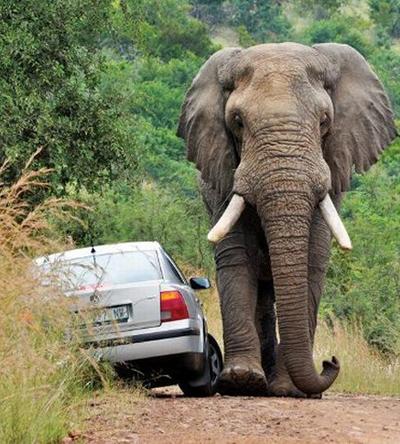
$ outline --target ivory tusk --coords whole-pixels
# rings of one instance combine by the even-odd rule
[[[222,238],[226,236],[233,226],[237,221],[242,213],[245,207],[245,201],[243,197],[236,194],[234,194],[230,202],[225,210],[223,214],[215,225],[208,234],[207,239],[211,242],[215,243],[219,242]]]
[[[328,193],[320,203],[319,206],[323,217],[340,247],[345,250],[352,250],[352,246],[350,238],[342,221]]]

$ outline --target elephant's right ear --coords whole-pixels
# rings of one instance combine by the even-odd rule
[[[230,71],[227,66],[231,60],[241,52],[240,48],[226,48],[212,55],[199,71],[187,93],[182,108],[177,135],[186,141],[188,159],[196,164],[197,169],[200,170],[202,179],[209,184],[221,194],[229,193],[232,187],[234,169],[237,165],[232,139],[225,126],[225,104],[231,88]]]

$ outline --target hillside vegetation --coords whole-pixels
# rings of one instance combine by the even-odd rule
[[[263,1],[259,0],[69,0],[5,0],[0,3],[0,115],[0,163],[8,159],[9,165],[2,173],[3,188],[10,190],[26,172],[25,165],[34,153],[30,166],[34,171],[45,167],[47,186],[36,186],[18,196],[29,210],[63,199],[79,201],[82,205],[56,206],[58,211],[43,211],[39,227],[31,226],[30,237],[44,230],[41,242],[21,242],[9,250],[11,231],[0,231],[5,249],[0,249],[0,260],[18,262],[14,276],[26,274],[27,261],[44,249],[62,249],[67,238],[77,245],[133,240],[158,240],[185,268],[205,271],[214,275],[212,251],[206,240],[208,220],[197,189],[195,168],[186,161],[183,143],[175,134],[181,104],[185,92],[200,67],[211,53],[234,40],[244,47],[261,42],[296,41],[306,43],[334,41],[351,44],[368,59],[386,86],[396,112],[400,118],[400,0]],[[344,202],[342,212],[355,248],[351,255],[344,255],[334,247],[321,313],[328,328],[342,321],[344,331],[359,338],[352,346],[365,345],[371,359],[377,359],[376,374],[387,362],[397,362],[400,353],[400,144],[397,140],[365,177],[354,175],[352,187]],[[31,405],[30,410],[46,415],[51,411],[55,416],[48,416],[50,434],[40,436],[35,428],[25,442],[54,441],[62,436],[71,413],[67,407],[77,399],[69,395],[84,389],[91,366],[75,349],[67,353],[65,358],[77,372],[65,374],[59,358],[65,349],[58,330],[54,329],[54,352],[47,354],[43,335],[38,337],[30,320],[13,325],[11,321],[21,305],[16,296],[25,292],[25,284],[13,283],[10,262],[6,262],[3,295],[9,309],[0,317],[14,343],[0,334],[0,358],[3,363],[10,350],[22,342],[32,351],[27,366],[15,354],[9,368],[17,368],[12,381],[1,374],[0,391],[0,441],[24,442],[20,435],[7,435],[16,423],[21,431],[28,413],[19,410],[21,405]],[[20,387],[29,401],[10,404],[6,391],[14,390],[22,379],[30,384]],[[204,296],[216,330],[218,326],[216,297]],[[50,380],[39,371],[42,365],[49,369]],[[398,386],[388,385],[387,393],[396,393]],[[56,217],[66,211],[73,217],[68,219]],[[13,334],[21,324],[23,336]],[[59,395],[61,400],[57,410],[53,402]],[[48,391],[47,387],[59,388],[59,392]],[[35,293],[31,298],[38,300],[43,296]],[[19,392],[13,399],[25,399]],[[57,308],[50,317],[59,316]]]

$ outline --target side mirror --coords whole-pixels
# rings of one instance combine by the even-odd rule
[[[195,290],[200,290],[209,289],[211,286],[209,279],[205,277],[191,277],[189,281],[190,287]]]

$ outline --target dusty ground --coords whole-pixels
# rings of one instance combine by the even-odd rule
[[[87,432],[79,436],[84,442],[101,444],[110,443],[161,443],[165,444],[216,443],[315,443],[325,442],[332,443],[400,443],[400,398],[327,394],[322,400],[303,400],[272,398],[228,397],[218,396],[206,399],[196,399],[184,398],[176,388],[155,389],[149,397],[122,403],[113,397],[93,402],[87,422]]]

